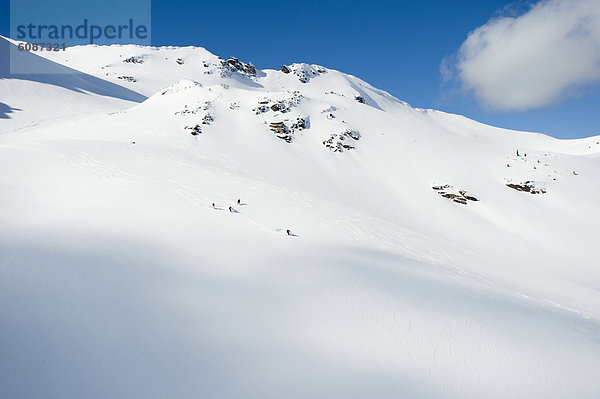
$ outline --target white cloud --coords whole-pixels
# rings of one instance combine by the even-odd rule
[[[457,76],[465,89],[472,90],[478,100],[494,108],[505,110],[525,110],[544,106],[570,95],[576,90],[600,83],[600,0],[545,0],[537,3],[525,13],[517,17],[497,17],[471,32],[458,51],[456,65]],[[448,67],[442,63],[443,71],[447,73]]]
[[[441,62],[440,65],[439,70],[442,80],[443,85],[444,84],[453,79],[454,75],[454,71],[453,71],[451,62],[450,62],[448,57],[444,57]]]

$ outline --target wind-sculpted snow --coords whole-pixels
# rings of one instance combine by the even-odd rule
[[[600,304],[596,236],[600,228],[600,163],[598,137],[569,141],[486,126],[460,116],[414,108],[353,76],[315,65],[291,63],[280,70],[251,70],[251,60],[221,59],[200,48],[117,46],[83,46],[43,55],[48,60],[110,83],[100,87],[142,93],[143,101],[126,101],[89,90],[74,91],[42,81],[1,79],[0,122],[0,397],[15,398],[366,398],[598,398],[600,394]],[[38,112],[44,104],[56,114]]]

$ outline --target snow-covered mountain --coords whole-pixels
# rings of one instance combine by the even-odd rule
[[[57,397],[180,398],[368,398],[600,398],[600,275],[596,234],[600,231],[600,137],[564,141],[541,134],[504,130],[435,110],[416,109],[353,76],[316,65],[298,63],[259,71],[250,62],[216,57],[204,49],[192,47],[80,46],[57,52],[17,53],[21,64],[50,72],[46,74],[11,75],[6,55],[15,42],[0,37],[0,360],[0,396],[10,398]]]

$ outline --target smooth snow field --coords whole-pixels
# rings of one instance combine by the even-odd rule
[[[598,239],[600,228],[600,137],[562,141],[542,134],[504,130],[440,111],[416,109],[355,77],[324,67],[299,63],[272,70],[257,70],[245,60],[221,59],[200,47],[80,46],[58,52],[22,53],[18,62],[51,74],[12,74],[4,55],[16,42],[0,37],[0,398],[190,398],[600,398],[600,269]]]

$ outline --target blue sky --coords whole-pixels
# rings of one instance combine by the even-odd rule
[[[519,54],[514,62],[508,62],[501,46],[487,40],[495,37],[510,38],[516,43],[523,43],[533,30],[558,25],[552,18],[562,18],[563,12],[539,14],[548,21],[528,15],[532,2],[510,2],[499,0],[478,1],[464,0],[426,2],[422,1],[285,1],[257,0],[245,2],[221,1],[154,0],[152,4],[151,40],[153,45],[192,45],[201,46],[222,57],[235,56],[245,61],[251,61],[260,68],[276,68],[292,62],[314,63],[355,75],[416,107],[433,108],[464,115],[487,124],[520,130],[537,131],[561,138],[574,138],[600,134],[600,92],[594,73],[594,60],[574,58],[578,65],[590,63],[589,68],[557,88],[547,83],[561,80],[552,77],[568,75],[573,68],[556,61],[566,58],[560,54],[553,54],[553,49],[562,47],[546,41],[528,43],[529,48],[515,44],[509,54]],[[481,39],[470,41],[475,50],[459,52],[469,33],[479,28],[486,34],[485,46],[481,46]],[[8,1],[0,0],[0,34],[9,35]],[[583,54],[599,50],[591,39],[588,47],[580,49]],[[518,75],[525,77],[525,84],[517,84],[513,78]],[[440,74],[442,61],[450,73]],[[492,21],[510,21],[510,26]],[[562,48],[570,49],[568,40]],[[558,4],[568,0],[552,0]],[[597,0],[572,0],[585,2]]]

